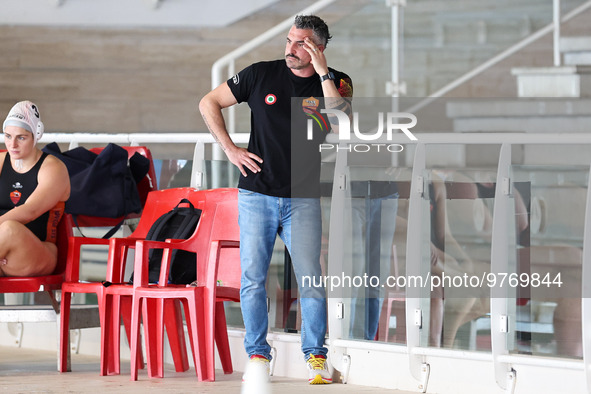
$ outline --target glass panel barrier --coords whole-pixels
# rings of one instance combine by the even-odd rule
[[[192,160],[176,159],[166,159],[162,160],[154,160],[157,171],[157,175],[159,176],[159,189],[164,189],[182,187],[189,187],[191,183]],[[158,167],[160,167],[160,171],[158,173]]]
[[[345,208],[342,213],[344,225],[342,242],[344,247],[342,266],[332,272],[338,273],[327,278],[327,292],[329,297],[337,294],[343,297],[345,305],[342,331],[344,339],[369,340],[376,340],[399,343],[405,343],[405,291],[402,280],[397,285],[396,278],[404,278],[406,259],[406,212],[408,208],[408,196],[410,184],[410,169],[405,167],[393,167],[382,165],[369,165],[355,162],[355,153],[349,153],[348,157],[350,164],[347,169],[348,175],[346,186]]]
[[[516,208],[516,238],[509,241],[516,245],[517,267],[515,284],[517,289],[515,340],[510,350],[515,353],[576,358],[582,358],[581,307],[583,237],[585,205],[587,194],[589,166],[556,166],[514,165],[512,169],[513,188],[516,203],[522,208]]]
[[[421,337],[421,346],[443,347],[467,350],[491,351],[490,326],[490,290],[481,284],[483,276],[490,272],[491,234],[496,176],[496,169],[484,166],[473,166],[469,169],[447,166],[432,168],[425,171],[424,211],[423,218],[429,241],[430,291],[430,303],[422,301],[423,316],[429,316],[428,325],[423,322],[423,331],[428,330]],[[454,157],[457,150],[464,150],[466,146],[449,144],[445,145],[427,145],[426,153],[427,161],[436,157]],[[490,146],[491,150],[498,151],[498,146]]]
[[[227,160],[203,160],[202,164],[203,172],[201,189],[205,189],[229,187],[237,187],[240,172],[232,163]],[[161,166],[160,185],[160,189],[183,187],[189,187],[191,184],[191,179],[193,164],[193,160],[163,160]]]
[[[203,168],[204,169],[203,182],[203,189],[221,188],[228,187],[234,188],[237,187],[240,173],[237,167],[227,160],[205,160]],[[187,162],[188,167],[192,162]]]
[[[401,204],[400,196],[408,186],[410,170],[401,168],[391,172],[389,168],[350,166],[350,193],[346,205],[346,225],[350,238],[346,240],[348,262],[343,268],[343,281],[351,277],[350,291],[351,301],[349,313],[349,337],[353,339],[382,340],[387,341],[404,342],[404,289],[389,281],[403,274],[404,270],[400,263],[398,251],[405,249],[405,240],[396,237],[397,224],[404,226],[403,221],[399,220],[398,209],[407,205],[408,197],[404,198],[405,202]],[[404,228],[400,228],[398,234],[406,233]],[[394,332],[389,331],[394,327]]]

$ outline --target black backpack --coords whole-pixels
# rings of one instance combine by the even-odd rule
[[[195,208],[188,199],[182,199],[174,209],[159,217],[153,224],[147,234],[146,240],[164,241],[167,239],[187,239],[194,233],[201,215],[201,210]],[[178,284],[189,284],[196,280],[196,253],[180,250],[174,250],[171,255],[171,266],[169,274],[169,283]],[[149,256],[149,282],[154,283],[158,282],[163,251],[162,249],[151,249]],[[180,207],[181,204],[188,204],[188,207]],[[133,274],[129,282],[133,283]]]

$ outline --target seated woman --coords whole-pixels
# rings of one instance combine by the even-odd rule
[[[37,106],[29,101],[21,101],[12,108],[3,124],[4,141],[7,151],[0,153],[0,276],[38,276],[50,274],[54,271],[57,261],[56,233],[58,224],[64,211],[65,202],[70,196],[70,184],[67,168],[58,158],[48,155],[37,148],[36,143],[41,138],[44,129]]]

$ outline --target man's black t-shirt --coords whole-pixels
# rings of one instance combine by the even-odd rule
[[[292,98],[314,98],[318,103],[323,96],[321,82],[317,74],[304,78],[295,76],[283,60],[256,63],[246,68],[226,82],[238,102],[247,102],[251,110],[251,132],[248,150],[262,158],[261,172],[255,174],[246,169],[248,177],[241,176],[237,187],[275,197],[319,197],[320,157],[319,145],[326,137],[326,127],[318,126],[323,122],[310,121],[314,130],[312,140],[308,140],[306,128],[309,117],[305,112],[302,105],[296,101],[292,112]],[[351,97],[352,87],[350,78],[344,73],[331,69],[335,76],[334,82],[343,97]]]

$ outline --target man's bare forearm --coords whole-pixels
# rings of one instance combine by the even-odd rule
[[[216,132],[214,132],[208,121],[208,117],[204,114],[202,112],[202,116],[207,127],[210,133],[213,137],[216,142],[224,152],[227,149],[224,145],[220,140]]]
[[[221,108],[217,107],[210,102],[202,101],[199,106],[202,117],[210,133],[223,151],[230,149],[235,146],[227,131],[224,119],[221,110]]]

